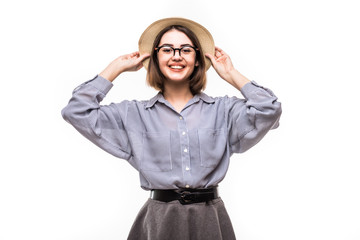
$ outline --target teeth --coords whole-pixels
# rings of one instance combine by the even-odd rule
[[[170,66],[170,68],[177,69],[182,69],[184,67],[180,66]]]

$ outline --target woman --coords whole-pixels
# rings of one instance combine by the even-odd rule
[[[139,40],[140,51],[117,58],[97,76],[74,90],[72,98],[62,112],[64,119],[71,123],[79,132],[101,148],[117,157],[127,160],[139,172],[142,189],[151,190],[151,196],[139,213],[130,232],[128,239],[173,239],[217,239],[235,239],[234,231],[224,205],[217,192],[217,185],[225,177],[231,154],[245,151],[256,144],[270,129],[277,127],[281,112],[281,107],[275,95],[269,90],[251,82],[234,68],[228,55],[222,50],[214,45],[211,34],[202,26],[192,21],[181,18],[170,18],[157,21],[146,29]],[[112,81],[123,72],[139,70],[143,65],[147,68],[147,82],[160,92],[148,101],[125,101],[100,107],[100,103],[112,86]],[[224,97],[212,98],[202,92],[206,83],[206,70],[212,65],[221,78],[240,90],[245,99]]]

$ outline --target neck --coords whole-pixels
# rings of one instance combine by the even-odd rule
[[[163,95],[166,100],[174,107],[177,112],[180,112],[189,100],[192,99],[193,95],[191,92],[188,84],[173,84],[167,83],[166,85],[165,83]]]

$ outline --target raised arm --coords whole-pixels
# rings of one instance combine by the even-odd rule
[[[65,120],[72,125],[83,135],[98,146],[108,152],[118,157],[128,160],[131,156],[126,129],[126,115],[129,102],[125,101],[118,104],[112,104],[104,106],[100,104],[103,99],[113,86],[112,82],[120,73],[127,71],[134,71],[139,70],[142,66],[142,61],[147,55],[140,56],[138,52],[125,55],[119,57],[110,63],[108,67],[93,79],[82,84],[74,90],[71,98],[68,104],[62,111],[62,115]]]
[[[239,90],[245,98],[245,99],[234,97],[227,99],[228,119],[228,134],[230,147],[232,152],[244,152],[259,142],[266,134],[269,130],[277,127],[279,123],[279,119],[281,115],[282,111],[280,102],[277,101],[277,98],[270,89],[265,88],[249,80],[234,68],[230,58],[223,50],[216,46],[215,51],[215,55],[207,54],[206,55],[211,61],[214,68],[220,77]]]
[[[206,55],[211,61],[212,65],[220,77],[239,90],[246,84],[250,82],[250,80],[248,79],[235,69],[229,56],[223,50],[218,47],[215,47],[215,55],[207,54]]]

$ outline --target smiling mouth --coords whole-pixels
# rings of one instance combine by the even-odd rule
[[[185,66],[175,65],[170,65],[169,67],[172,69],[183,69],[184,67]]]

